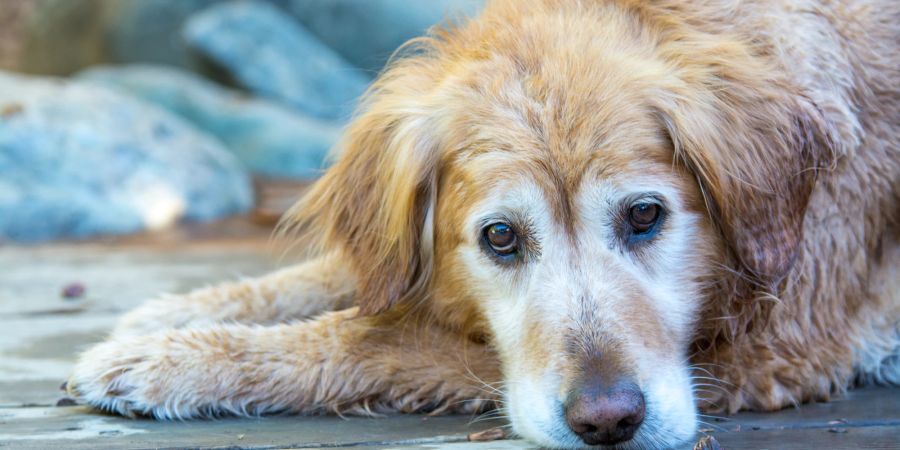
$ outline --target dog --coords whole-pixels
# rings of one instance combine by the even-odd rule
[[[900,383],[900,3],[893,1],[496,0],[476,18],[435,30],[408,45],[371,87],[337,149],[334,163],[285,216],[282,231],[313,252],[307,261],[267,276],[150,301],[124,317],[108,339],[82,354],[67,384],[70,393],[90,405],[126,416],[145,415],[163,419],[278,413],[472,413],[499,407],[516,434],[552,448],[667,448],[688,443],[698,429],[698,411],[773,410],[809,401],[825,401],[859,383]]]

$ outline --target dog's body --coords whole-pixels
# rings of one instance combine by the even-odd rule
[[[696,426],[695,404],[711,410],[772,409],[831,396],[857,381],[900,383],[900,47],[900,5],[888,0],[851,2],[683,1],[637,2],[623,1],[496,2],[475,20],[422,42],[422,51],[397,61],[377,82],[347,134],[337,161],[287,218],[324,256],[269,276],[150,302],[125,317],[110,339],[84,354],[68,384],[70,391],[91,404],[123,414],[149,414],[160,418],[277,412],[476,411],[500,402],[518,433],[550,446],[608,445],[667,447],[690,439]]]

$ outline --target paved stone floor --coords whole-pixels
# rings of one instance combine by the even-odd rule
[[[279,266],[278,250],[267,244],[268,230],[248,223],[234,222],[204,227],[191,227],[134,238],[108,239],[87,243],[46,245],[34,247],[0,247],[0,447],[33,449],[162,448],[241,448],[252,449],[346,447],[414,449],[513,449],[534,448],[524,441],[512,439],[483,442],[467,442],[468,433],[504,425],[501,421],[480,421],[472,417],[396,416],[378,419],[322,417],[282,417],[170,423],[127,419],[101,414],[79,405],[67,405],[59,388],[79,351],[102,339],[119,315],[147,298],[165,292],[180,292],[218,281],[263,273]],[[900,389],[881,388],[852,391],[846,398],[827,404],[815,404],[771,414],[743,414],[726,418],[706,418],[702,433],[713,435],[725,449],[834,449],[843,448],[900,449]],[[74,284],[84,287],[84,296],[67,300],[60,292]]]

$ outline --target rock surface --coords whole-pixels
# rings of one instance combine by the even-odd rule
[[[319,117],[336,120],[349,119],[358,97],[365,91],[370,80],[362,70],[354,67],[283,11],[269,4],[258,1],[240,1],[220,4],[209,8],[191,17],[185,25],[184,36],[189,45],[223,68],[239,85],[260,96],[282,102],[303,112]]]
[[[30,78],[0,72],[0,240],[35,241],[63,237],[79,238],[102,233],[126,233],[165,226],[180,219],[206,220],[246,210],[252,205],[252,190],[249,178],[238,162],[219,142],[196,130],[186,122],[161,109],[112,90],[86,84],[45,78]]]
[[[278,4],[324,42],[352,64],[372,74],[377,73],[396,49],[408,40],[424,34],[430,26],[447,21],[473,16],[483,7],[484,0],[336,0],[284,0]]]
[[[184,22],[192,15],[222,0],[50,0],[2,0],[5,7],[8,2],[27,2],[34,11],[22,27],[27,29],[28,43],[23,53],[25,70],[36,73],[71,74],[90,64],[117,63],[150,63],[174,65],[212,75],[192,55],[179,34]],[[407,40],[420,35],[431,25],[449,19],[476,14],[483,4],[484,0],[263,0],[284,10],[333,50],[355,66],[363,69],[370,74],[376,73],[396,48]]]
[[[215,136],[227,146],[247,168],[255,173],[268,176],[307,179],[316,178],[322,170],[324,157],[339,135],[340,125],[300,114],[290,109],[268,101],[253,98],[222,87],[189,72],[165,66],[134,65],[130,66],[93,68],[79,74],[78,78],[89,82],[120,89],[172,112],[189,121],[198,128]]]

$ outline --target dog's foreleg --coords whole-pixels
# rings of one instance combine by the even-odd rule
[[[322,257],[258,278],[232,282],[201,289],[182,295],[170,295],[148,301],[121,318],[113,332],[113,336],[121,336],[145,334],[168,328],[205,325],[224,322],[237,323],[271,324],[314,316],[323,312],[344,309],[352,306],[354,289],[352,276],[336,254]]]
[[[147,335],[114,337],[82,354],[67,384],[70,394],[96,407],[124,415],[147,415],[165,419],[214,416],[223,414],[254,415],[279,412],[302,413],[324,412],[355,413],[448,411],[474,411],[493,404],[497,392],[484,384],[499,380],[498,363],[490,349],[455,332],[416,318],[357,317],[356,307],[348,310],[323,314],[315,320],[268,326],[224,324],[200,328],[170,329]]]

